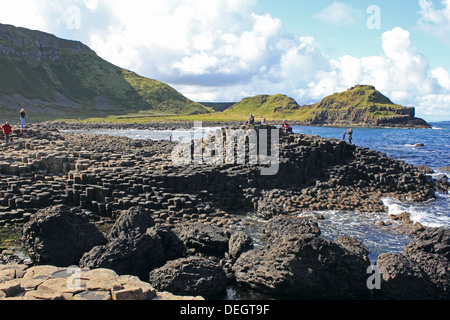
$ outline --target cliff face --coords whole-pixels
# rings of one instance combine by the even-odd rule
[[[142,112],[152,114],[177,114],[208,113],[212,110],[188,99],[174,89],[159,81],[145,78],[116,66],[98,57],[94,51],[80,42],[60,39],[51,34],[0,24],[0,111],[5,119],[16,119],[19,108],[24,108],[34,120],[51,120],[57,118],[102,117],[113,114],[117,115]]]
[[[264,118],[279,121],[285,119],[299,124],[312,125],[345,126],[380,127],[400,127],[429,128],[430,126],[423,120],[415,117],[415,108],[402,106],[394,103],[372,86],[364,85],[358,85],[343,92],[334,94],[313,105],[298,105],[296,101],[284,95],[262,95],[243,99],[223,113],[232,115],[247,116],[251,113],[258,119]]]
[[[71,50],[75,53],[80,54],[80,61],[82,61],[81,54],[86,53],[91,54],[95,54],[91,49],[79,42],[60,39],[55,36],[41,32],[19,28],[9,25],[0,24],[0,55],[8,57],[12,57],[19,58],[25,61],[30,65],[34,65],[42,63],[67,62],[76,62],[74,61],[61,61],[64,56],[60,52],[65,49]]]
[[[349,108],[345,110],[323,110],[315,111],[315,116],[312,120],[307,122],[309,125],[328,125],[345,126],[352,125],[373,127],[371,126],[390,127],[409,127],[428,128],[431,126],[422,119],[415,117],[415,108],[409,107],[408,108],[395,110],[395,114],[391,116],[383,116],[375,117],[363,109]]]
[[[431,126],[422,119],[415,117],[415,108],[411,107],[406,107],[393,103],[390,99],[383,95],[372,86],[362,85],[358,85],[343,92],[334,94],[325,98],[320,102],[314,105],[301,107],[310,111],[313,116],[304,122],[313,125],[359,126],[408,127],[428,128]]]

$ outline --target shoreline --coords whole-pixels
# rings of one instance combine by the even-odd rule
[[[113,223],[125,211],[137,206],[148,208],[155,223],[175,230],[177,226],[183,226],[199,223],[235,233],[244,231],[240,212],[252,212],[261,219],[266,220],[281,216],[297,216],[299,212],[311,212],[313,220],[319,218],[312,213],[325,209],[331,209],[377,213],[387,211],[379,199],[387,195],[397,198],[410,197],[420,202],[433,198],[436,186],[430,183],[418,169],[405,163],[391,159],[380,153],[332,139],[328,139],[300,134],[280,134],[282,155],[280,173],[269,180],[259,176],[257,169],[245,166],[227,166],[221,167],[195,166],[176,168],[170,162],[170,153],[174,145],[168,142],[136,141],[126,138],[77,134],[65,134],[58,131],[59,123],[44,123],[27,128],[24,132],[25,136],[15,136],[15,141],[7,147],[0,145],[1,150],[10,155],[0,159],[0,174],[6,178],[0,189],[0,220],[5,221],[28,223],[38,211],[62,204],[77,208],[97,226],[107,223]],[[428,229],[418,224],[410,223],[406,214],[381,227],[393,228],[398,221],[406,231],[415,236]],[[349,186],[348,181],[357,181],[354,186]],[[231,266],[234,262],[225,262]]]
[[[45,121],[39,123],[56,128],[59,126],[71,128],[99,128],[106,129],[118,127],[122,128],[141,129],[169,130],[173,128],[181,129],[192,128],[194,124],[194,120],[165,120],[161,121],[151,121],[146,123],[112,122],[102,122],[56,121]],[[288,123],[293,126],[321,127],[340,128],[359,128],[382,129],[432,129],[432,124],[428,127],[422,126],[407,126],[395,125],[389,126],[358,124],[313,124],[296,121],[288,121]],[[201,121],[204,127],[225,127],[241,125],[245,125],[245,121]],[[271,126],[282,126],[282,120],[279,121],[267,121],[267,124]]]

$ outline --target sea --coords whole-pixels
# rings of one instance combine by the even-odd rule
[[[325,218],[318,221],[323,237],[333,240],[338,236],[344,235],[353,237],[363,242],[370,252],[369,257],[374,262],[380,253],[400,253],[413,240],[411,236],[378,227],[378,222],[389,220],[390,213],[396,215],[406,211],[410,213],[413,221],[418,222],[425,226],[450,228],[450,193],[436,193],[436,199],[421,203],[402,201],[390,198],[382,198],[383,203],[388,207],[388,213],[374,214],[339,211],[332,210],[318,212]],[[440,172],[442,168],[450,166],[450,122],[431,123],[432,129],[375,128],[353,128],[353,144],[381,152],[392,158],[417,166],[421,165],[427,166],[436,172],[429,176],[446,175],[450,180],[450,172]],[[211,130],[218,129],[205,127],[188,130],[123,130],[99,129],[76,132],[121,136],[133,139],[140,139],[184,141],[193,137],[196,130],[200,130],[204,134]],[[325,138],[331,138],[342,139],[345,128],[304,126],[293,126],[293,132],[319,136]],[[257,235],[261,226],[264,222],[249,214],[244,220],[254,234]]]

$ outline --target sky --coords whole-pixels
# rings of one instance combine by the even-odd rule
[[[0,22],[54,34],[59,37],[83,42],[104,59],[116,65],[133,71],[143,76],[167,83],[190,99],[200,102],[236,102],[246,97],[262,94],[284,94],[295,99],[300,105],[315,103],[330,94],[343,91],[357,84],[373,85],[395,103],[416,108],[416,115],[430,121],[450,120],[450,0],[319,0],[313,1],[291,0],[33,0],[0,1]]]

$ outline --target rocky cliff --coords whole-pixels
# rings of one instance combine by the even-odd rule
[[[431,126],[422,119],[415,117],[415,107],[404,107],[394,103],[388,98],[382,94],[372,86],[362,85],[358,85],[348,89],[346,92],[336,93],[325,98],[320,102],[311,106],[305,106],[301,108],[310,111],[314,116],[305,122],[314,125],[360,126],[401,127],[411,127],[428,128]]]
[[[415,117],[415,108],[402,106],[394,103],[388,98],[379,92],[375,87],[367,85],[358,85],[343,92],[333,94],[312,105],[300,105],[293,99],[284,95],[262,95],[246,98],[226,110],[223,114],[247,117],[251,113],[258,119],[276,120],[278,121],[286,119],[293,123],[304,125],[350,126],[373,127],[398,127],[427,128],[431,127],[423,120]]]
[[[25,108],[32,120],[49,120],[59,118],[81,118],[144,112],[151,114],[194,114],[211,112],[212,109],[191,101],[169,86],[156,80],[148,79],[114,65],[102,59],[92,50],[80,42],[61,39],[51,34],[0,24],[0,110],[3,118],[16,119],[21,108]]]

